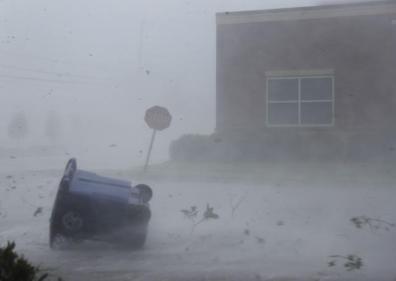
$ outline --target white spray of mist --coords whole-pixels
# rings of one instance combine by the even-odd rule
[[[2,148],[17,147],[29,148],[33,146],[57,145],[67,155],[73,155],[82,159],[88,166],[107,167],[130,167],[142,164],[151,133],[143,121],[144,111],[150,106],[159,105],[167,107],[173,116],[173,122],[170,128],[160,133],[155,144],[152,162],[162,162],[168,158],[168,148],[170,141],[185,133],[208,134],[214,132],[215,120],[215,12],[234,11],[312,5],[315,1],[182,1],[160,2],[152,1],[112,2],[87,0],[73,6],[67,1],[17,1],[0,1],[0,141]],[[24,111],[29,121],[29,135],[23,140],[16,142],[8,137],[6,129],[12,116]],[[44,132],[48,117],[54,110],[58,113],[60,137],[50,141]]]

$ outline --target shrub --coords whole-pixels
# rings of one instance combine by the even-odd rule
[[[212,150],[213,152],[213,147],[216,143],[212,137],[207,135],[184,135],[177,140],[171,142],[170,149],[170,159],[177,161],[207,161],[210,157]]]
[[[43,273],[39,267],[33,265],[26,259],[22,256],[19,256],[15,251],[15,242],[8,242],[5,247],[0,247],[0,281],[41,281],[45,280],[49,277],[49,273]]]

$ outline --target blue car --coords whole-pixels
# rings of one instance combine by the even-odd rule
[[[60,248],[72,242],[77,242],[85,240],[97,240],[121,243],[126,246],[134,248],[141,248],[146,240],[148,225],[151,215],[149,202],[152,197],[152,191],[149,186],[142,184],[132,186],[130,182],[100,176],[94,173],[77,169],[76,159],[70,159],[67,164],[62,178],[59,185],[51,216],[50,223],[49,243],[51,248]]]

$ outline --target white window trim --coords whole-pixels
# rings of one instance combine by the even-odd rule
[[[266,79],[266,126],[269,127],[333,127],[335,124],[335,95],[334,90],[335,92],[334,86],[335,84],[334,79],[334,75],[330,74],[331,75],[313,75],[283,76],[267,76]],[[330,78],[332,82],[332,99],[314,100],[301,100],[301,79],[305,78]],[[332,118],[331,123],[325,124],[301,124],[301,103],[315,103],[315,102],[319,103],[320,102],[332,102]],[[269,80],[284,80],[287,79],[298,79],[298,100],[274,101],[269,101]],[[278,104],[281,103],[298,103],[298,124],[271,124],[269,121],[269,104]]]

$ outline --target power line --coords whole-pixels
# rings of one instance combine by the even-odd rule
[[[0,49],[0,56],[4,56],[9,57],[9,56],[18,57],[18,58],[23,57],[36,60],[37,61],[44,61],[48,63],[59,65],[59,64],[64,65],[71,65],[76,63],[77,62],[81,63],[82,61],[81,59],[74,59],[68,60],[56,58],[53,58],[39,55],[35,55],[21,52],[4,50]],[[89,65],[93,63],[97,65],[102,65],[108,64],[104,61],[99,61],[96,57],[95,61],[84,59],[83,61],[85,62],[89,62]]]
[[[83,78],[98,79],[102,79],[100,78],[86,75],[70,74],[72,73],[62,72],[54,72],[38,69],[23,67],[11,65],[8,65],[0,64],[0,67],[6,69],[10,69],[22,71],[26,71],[38,73],[54,75],[59,76],[63,76],[76,77]]]
[[[0,78],[10,79],[17,80],[26,80],[42,82],[47,82],[63,84],[88,84],[87,82],[83,81],[75,81],[71,80],[67,81],[68,80],[52,79],[40,78],[36,77],[20,76],[6,75],[0,74]]]
[[[55,64],[61,63],[65,63],[58,59],[41,56],[29,54],[13,51],[12,52],[3,50],[0,50],[0,55],[2,55],[4,56],[4,53],[8,58],[11,54],[11,56],[21,57],[22,56],[32,58],[38,60],[44,61]],[[2,52],[3,54],[1,54]]]
[[[105,82],[106,79],[108,83],[112,80],[117,80],[117,77],[105,76],[102,78],[98,76],[93,76],[81,74],[73,74],[66,72],[61,71],[57,72],[53,72],[46,70],[37,69],[31,68],[12,65],[8,65],[2,64],[0,67],[4,68],[8,68],[17,70],[35,72],[45,74],[55,75],[60,76],[60,75],[82,78]],[[68,61],[60,59],[56,59],[47,57],[23,53],[13,51],[13,52],[2,50],[0,48],[0,56],[7,56],[5,57],[12,56],[25,57],[31,59],[39,60],[58,65],[62,65],[64,66],[68,65],[72,65],[76,63],[75,61]],[[96,61],[94,62],[89,62],[96,65],[95,69],[99,69],[99,65],[104,65],[104,61],[100,62]],[[82,62],[79,59],[78,62]]]

